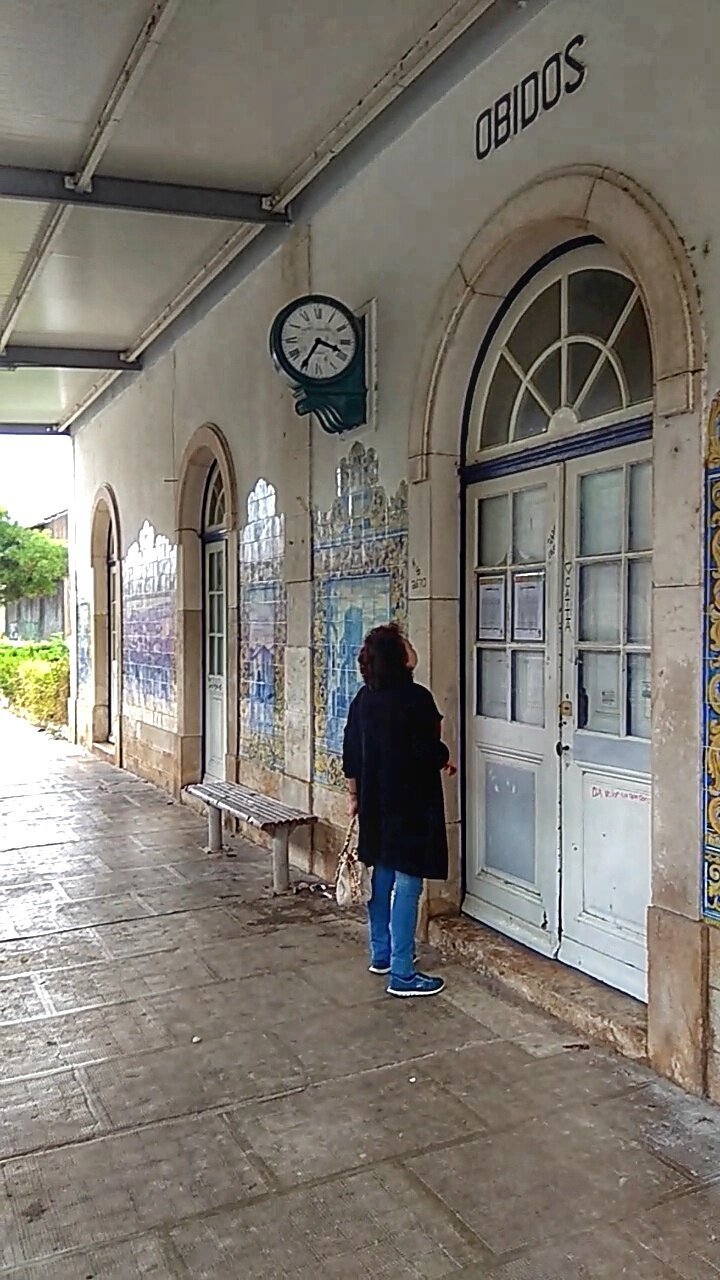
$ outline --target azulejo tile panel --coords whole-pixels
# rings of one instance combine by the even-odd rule
[[[122,568],[123,612],[123,706],[137,719],[171,731],[176,728],[176,548],[165,535],[158,534],[147,520],[124,558]]]
[[[314,589],[313,646],[314,736],[314,776],[320,783],[342,786],[342,736],[348,708],[359,684],[357,658],[364,634],[372,627],[394,619],[404,625],[407,617],[408,548],[407,485],[403,482],[394,496],[388,496],[379,479],[379,466],[376,451],[356,442],[338,467],[336,497],[329,511],[315,511],[313,522]]]
[[[271,769],[282,770],[284,766],[284,722],[285,704],[284,655],[287,632],[286,590],[283,578],[284,519],[277,511],[276,490],[261,477],[248,498],[247,519],[239,541],[240,622],[240,695],[241,753]]]
[[[89,602],[81,600],[77,603],[76,639],[76,665],[78,694],[85,695],[89,689],[91,681],[91,607]]]

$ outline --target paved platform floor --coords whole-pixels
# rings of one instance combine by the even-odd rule
[[[708,1280],[720,1277],[720,1128],[717,1111],[656,1081],[647,1071],[574,1042],[567,1028],[493,993],[468,970],[447,968],[448,994],[432,1002],[395,1002],[366,971],[363,949],[330,901],[310,894],[272,900],[265,856],[238,844],[236,858],[205,856],[201,822],[145,784],[0,715],[0,1275],[22,1280],[170,1280],[301,1280],[493,1278],[497,1280]]]

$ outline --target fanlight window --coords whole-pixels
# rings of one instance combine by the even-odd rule
[[[226,507],[224,490],[221,473],[216,466],[210,476],[207,488],[204,514],[203,527],[205,532],[215,529],[223,529],[225,525],[226,513]]]
[[[498,350],[482,408],[480,442],[482,450],[543,435],[558,422],[566,426],[581,425],[647,402],[652,398],[652,358],[650,337],[642,302],[636,285],[619,271],[602,268],[585,268],[568,272],[545,287],[521,313]]]

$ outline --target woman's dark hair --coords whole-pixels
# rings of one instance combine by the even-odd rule
[[[404,636],[399,626],[395,622],[373,628],[365,637],[358,659],[359,668],[364,682],[372,691],[397,686],[413,678],[408,665],[407,652]]]

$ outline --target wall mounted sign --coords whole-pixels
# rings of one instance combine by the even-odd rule
[[[505,576],[478,580],[477,590],[477,639],[481,641],[504,641],[506,633],[505,622]]]
[[[514,642],[542,642],[544,638],[544,572],[514,574],[513,583],[513,620],[512,637]]]
[[[367,418],[366,325],[364,317],[359,318],[343,303],[327,295],[312,294],[301,297],[286,305],[275,317],[269,335],[270,354],[277,370],[291,385],[296,400],[295,409],[299,416],[314,413],[327,433],[339,434],[364,424]]]
[[[475,126],[475,147],[477,159],[482,160],[529,127],[544,113],[550,112],[565,96],[573,94],[582,87],[587,75],[586,64],[576,55],[585,43],[585,35],[575,35],[563,48],[548,57],[541,68],[532,70],[520,81],[504,93],[478,116]]]

